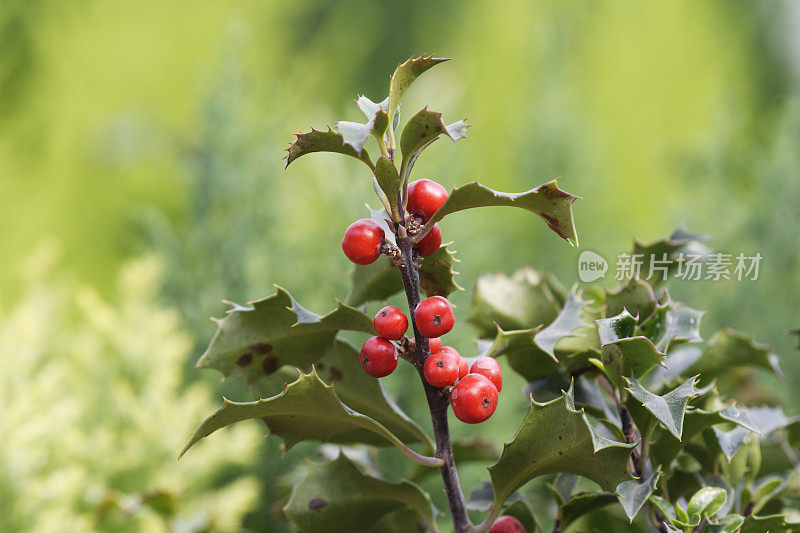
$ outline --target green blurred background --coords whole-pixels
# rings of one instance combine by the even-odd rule
[[[445,241],[455,240],[464,292],[452,296],[460,319],[449,342],[474,356],[473,332],[464,321],[474,280],[480,272],[512,272],[524,264],[553,271],[566,287],[577,281],[577,256],[585,248],[613,259],[630,248],[632,237],[653,241],[681,223],[714,237],[710,246],[725,253],[763,254],[759,281],[689,282],[673,286],[673,295],[695,307],[708,310],[703,331],[727,324],[771,345],[781,357],[788,382],[782,389],[790,414],[800,412],[800,367],[788,329],[800,323],[800,102],[798,95],[800,9],[793,2],[693,1],[654,2],[442,1],[138,2],[3,0],[0,7],[0,358],[0,531],[287,530],[272,518],[286,492],[279,484],[312,448],[299,447],[282,458],[277,439],[262,439],[256,423],[215,436],[177,464],[174,457],[195,425],[218,404],[220,394],[246,399],[242,386],[190,369],[215,330],[207,317],[223,313],[222,297],[239,302],[269,295],[277,282],[311,310],[326,312],[346,293],[349,264],[340,252],[341,232],[376,199],[362,164],[329,154],[304,158],[283,171],[282,152],[294,132],[361,117],[352,100],[360,93],[381,101],[396,63],[425,51],[456,59],[423,76],[403,101],[405,119],[427,104],[451,121],[466,117],[471,125],[467,141],[437,143],[416,166],[416,174],[451,186],[475,179],[499,190],[522,191],[561,175],[560,187],[583,197],[574,208],[581,249],[572,249],[527,212],[489,209],[456,215],[442,224]],[[483,428],[457,428],[464,435],[481,432],[499,444],[517,425],[521,394]],[[401,404],[429,426],[410,373],[386,380]],[[469,469],[462,474],[467,492],[479,483],[483,472]],[[402,476],[400,465],[384,475]]]

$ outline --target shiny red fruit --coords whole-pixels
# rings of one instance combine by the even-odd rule
[[[450,398],[453,411],[456,417],[463,422],[473,424],[482,422],[491,417],[495,410],[498,402],[498,391],[491,381],[481,374],[468,374],[453,387]]]
[[[459,372],[457,359],[449,353],[442,351],[438,353],[430,356],[426,360],[424,366],[424,374],[425,378],[430,385],[437,387],[443,387],[452,385],[457,381]]]
[[[438,224],[434,224],[430,231],[425,236],[421,241],[414,245],[414,249],[422,256],[427,256],[431,255],[437,251],[441,245],[442,241],[442,234]]]
[[[385,237],[385,232],[376,221],[369,219],[360,219],[349,226],[345,232],[342,242],[342,248],[346,256],[353,262],[357,264],[364,265],[369,264],[377,260],[380,255],[380,249]]]
[[[360,352],[360,358],[363,368],[370,376],[378,378],[384,377],[390,374],[396,369],[398,360],[398,351],[394,344],[382,337],[374,336],[366,340]]]
[[[502,389],[502,374],[500,366],[496,359],[489,357],[481,357],[475,361],[470,369],[470,373],[479,374],[483,375],[492,381],[499,393]]]
[[[439,338],[430,338],[429,341],[430,349],[430,353],[433,354],[437,353],[442,350],[443,344],[441,339]]]
[[[459,379],[465,377],[469,372],[469,366],[465,358],[458,353],[455,349],[449,346],[444,346],[441,351],[446,352],[456,357],[458,363],[459,373]]]
[[[414,311],[414,319],[419,332],[424,336],[428,338],[440,337],[448,333],[453,327],[455,322],[453,310],[448,300],[441,296],[433,296],[424,300],[417,305]]]
[[[491,533],[527,533],[525,529],[519,521],[514,517],[510,515],[505,515],[495,520],[488,532]]]
[[[422,179],[412,182],[408,186],[408,194],[407,211],[424,217],[426,221],[444,204],[448,197],[448,193],[444,187],[434,181],[427,179]]]
[[[401,309],[394,306],[386,306],[377,313],[374,318],[374,326],[378,334],[386,339],[397,340],[401,338],[406,332],[408,328],[408,319]]]

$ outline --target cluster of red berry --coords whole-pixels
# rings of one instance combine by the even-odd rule
[[[385,240],[385,232],[376,221],[369,219],[361,219],[348,226],[342,241],[342,247],[345,254],[352,262],[362,265],[370,264],[377,260],[381,253],[381,247]],[[411,217],[416,217],[418,222],[424,223],[447,201],[448,195],[445,188],[432,180],[422,179],[409,183],[408,188],[408,198],[406,224]],[[438,250],[442,241],[442,235],[438,224],[434,224],[428,233],[414,247],[420,256],[429,256]]]
[[[442,345],[441,337],[453,328],[455,321],[453,310],[447,299],[441,296],[432,296],[419,303],[414,310],[414,321],[419,333],[430,340],[430,354],[425,361],[423,370],[425,378],[430,385],[437,387],[452,387],[450,394],[451,405],[457,418],[465,423],[481,423],[494,414],[502,384],[501,370],[496,360],[490,357],[479,357],[471,366],[454,348]],[[408,328],[408,319],[402,310],[392,305],[379,310],[374,319],[374,325],[378,335],[367,339],[360,352],[362,365],[368,374],[377,378],[388,376],[396,369],[399,355],[397,346],[392,342],[403,338]],[[347,228],[341,245],[346,256],[356,264],[370,264],[379,258],[385,239],[385,231],[372,219],[360,219]],[[410,217],[417,217],[417,222],[424,225],[445,202],[449,196],[443,186],[431,180],[423,179],[408,184],[407,225]],[[435,223],[426,236],[415,244],[414,248],[421,257],[431,255],[439,249],[443,235]],[[408,346],[407,340],[401,344]]]

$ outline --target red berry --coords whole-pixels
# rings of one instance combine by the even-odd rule
[[[491,380],[499,393],[502,389],[502,374],[500,366],[496,359],[489,357],[481,357],[474,362],[470,370],[470,373],[483,375]]]
[[[426,234],[424,238],[414,245],[414,247],[421,256],[427,256],[431,255],[437,251],[441,245],[442,241],[442,234],[438,224],[434,224],[430,231]]]
[[[401,338],[406,332],[408,328],[408,319],[401,309],[394,306],[386,306],[377,313],[374,318],[374,326],[378,334],[386,339],[397,340]]]
[[[397,347],[389,341],[381,337],[373,336],[366,340],[360,352],[360,357],[363,368],[370,376],[378,378],[387,376],[393,372],[397,367],[398,357]]]
[[[453,327],[455,322],[453,310],[448,300],[441,296],[433,296],[424,300],[417,305],[414,311],[414,316],[415,322],[420,333],[427,338],[439,337],[449,332]]]
[[[433,354],[437,353],[442,350],[442,346],[443,344],[441,339],[439,338],[430,338],[429,341],[430,349],[430,353]]]
[[[420,215],[427,220],[444,204],[448,197],[448,194],[445,188],[439,184],[429,179],[422,179],[412,182],[408,186],[408,193],[407,212]]]
[[[469,366],[465,358],[458,353],[455,349],[449,346],[444,346],[441,351],[446,352],[456,357],[458,363],[459,373],[458,379],[461,379],[469,373]]]
[[[480,374],[468,374],[456,384],[452,390],[450,398],[453,411],[456,417],[463,422],[472,424],[482,422],[491,417],[496,408],[498,401],[498,391],[489,379]]]
[[[443,387],[452,385],[457,381],[459,371],[457,359],[449,353],[442,351],[427,358],[424,365],[424,376],[429,384],[436,387]]]
[[[510,515],[504,515],[496,520],[489,529],[489,533],[526,533],[526,531],[521,523],[514,517]]]
[[[385,236],[385,232],[376,221],[369,219],[360,219],[349,226],[344,235],[342,242],[342,248],[346,256],[354,263],[363,265],[373,263],[380,255],[380,248]]]

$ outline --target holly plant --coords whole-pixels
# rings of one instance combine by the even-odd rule
[[[257,401],[228,401],[200,425],[182,453],[216,430],[242,420],[260,419],[288,450],[301,441],[331,442],[350,452],[321,463],[310,462],[305,477],[294,485],[282,512],[299,530],[317,532],[369,532],[436,530],[439,511],[419,484],[439,470],[453,531],[458,533],[586,530],[756,532],[799,531],[800,474],[797,469],[800,422],[783,414],[772,391],[759,388],[758,373],[780,374],[776,355],[744,334],[725,328],[704,341],[698,329],[703,313],[670,298],[663,281],[683,250],[707,250],[702,237],[680,228],[668,238],[650,244],[636,243],[635,252],[660,260],[648,279],[630,278],[613,290],[592,286],[567,290],[552,276],[526,267],[509,277],[502,274],[483,276],[478,279],[467,321],[478,331],[477,357],[466,358],[443,342],[457,320],[447,297],[456,290],[453,250],[443,243],[439,221],[458,212],[484,206],[519,207],[539,216],[558,236],[578,246],[571,209],[577,197],[561,190],[554,180],[526,192],[504,194],[473,181],[449,191],[431,179],[411,179],[416,160],[439,138],[463,139],[468,125],[462,120],[447,124],[439,113],[424,107],[399,128],[401,98],[418,76],[447,60],[425,55],[399,64],[391,78],[388,97],[378,104],[363,96],[356,100],[366,122],[337,122],[336,127],[299,134],[288,150],[287,165],[312,152],[335,152],[359,159],[369,171],[381,208],[346,227],[341,245],[345,256],[354,263],[349,296],[324,316],[304,308],[282,287],[265,299],[231,306],[197,366],[246,380]],[[479,424],[491,417],[503,399],[503,378],[498,358],[526,380],[527,411],[518,413],[519,426],[507,429],[499,456],[486,439],[451,441],[449,423]],[[432,438],[391,400],[380,383],[406,362],[418,372],[433,426]],[[376,476],[375,455],[355,453],[364,447],[392,447],[417,464],[408,479],[393,483]],[[488,479],[465,499],[455,461],[488,463]],[[384,301],[402,290],[409,313],[395,306],[382,307],[373,318],[364,314],[364,304]],[[343,337],[343,330],[368,335],[359,350]],[[370,138],[378,147],[374,160],[365,147]]]

